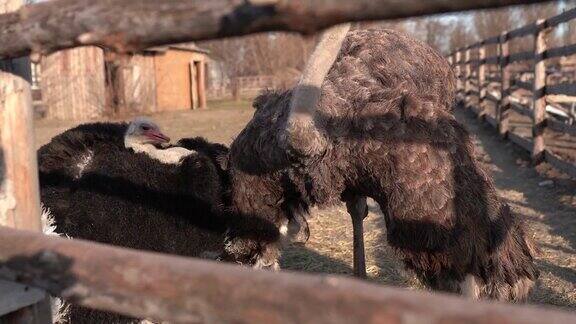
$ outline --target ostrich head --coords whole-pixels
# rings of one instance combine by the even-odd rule
[[[140,146],[148,144],[154,145],[158,145],[170,142],[170,138],[163,134],[157,124],[146,118],[142,117],[137,117],[130,123],[125,134],[124,140],[125,146],[133,148],[137,146]]]

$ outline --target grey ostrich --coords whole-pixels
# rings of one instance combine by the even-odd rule
[[[256,216],[274,223],[283,234],[293,234],[306,227],[305,218],[311,206],[324,207],[344,200],[354,222],[355,274],[363,276],[362,220],[366,215],[366,197],[371,197],[378,203],[385,218],[388,243],[399,252],[407,268],[412,269],[422,281],[431,288],[463,293],[474,298],[491,298],[503,300],[523,300],[539,275],[533,263],[534,247],[527,235],[522,221],[497,195],[491,179],[475,160],[471,138],[463,126],[456,121],[452,113],[455,95],[455,79],[450,67],[443,57],[423,43],[391,30],[355,30],[346,35],[348,30],[346,26],[336,28],[324,35],[307,65],[299,86],[289,91],[264,93],[253,102],[257,112],[231,146],[229,169],[231,180],[231,206],[239,213]],[[238,237],[229,230],[226,245],[227,257],[238,262],[276,268],[282,239],[271,243]]]

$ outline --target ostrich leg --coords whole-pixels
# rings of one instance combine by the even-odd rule
[[[353,227],[353,257],[354,275],[360,278],[366,278],[365,251],[364,247],[363,226],[363,219],[368,215],[367,201],[366,197],[356,196],[351,199],[346,201],[347,211],[351,215]]]

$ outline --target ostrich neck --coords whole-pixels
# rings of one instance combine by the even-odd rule
[[[159,149],[151,144],[144,143],[140,143],[131,139],[128,136],[125,140],[125,147],[131,149],[136,153],[142,153],[146,154],[150,157],[159,161],[166,164],[180,164],[183,158],[192,154],[196,151],[186,149],[182,147],[176,147],[164,149]]]
[[[137,141],[130,137],[125,137],[124,143],[126,148],[130,148],[136,152],[137,153],[149,153],[158,149],[151,144],[143,143]]]

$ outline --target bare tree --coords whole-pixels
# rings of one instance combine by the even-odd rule
[[[514,9],[510,8],[502,8],[504,9],[490,10],[485,10],[476,12],[473,17],[473,23],[475,30],[477,40],[481,40],[498,35],[505,31],[512,29],[512,27],[516,25],[514,15]]]
[[[469,44],[472,40],[472,33],[470,29],[467,24],[465,24],[463,20],[459,20],[451,25],[449,33],[449,49],[452,50],[463,47]]]
[[[226,77],[231,80],[244,76],[266,75],[275,77],[280,85],[285,85],[296,80],[314,43],[314,37],[303,37],[295,34],[277,33],[268,33],[246,37],[227,39],[198,43],[200,46],[209,49],[213,58],[221,63]]]

